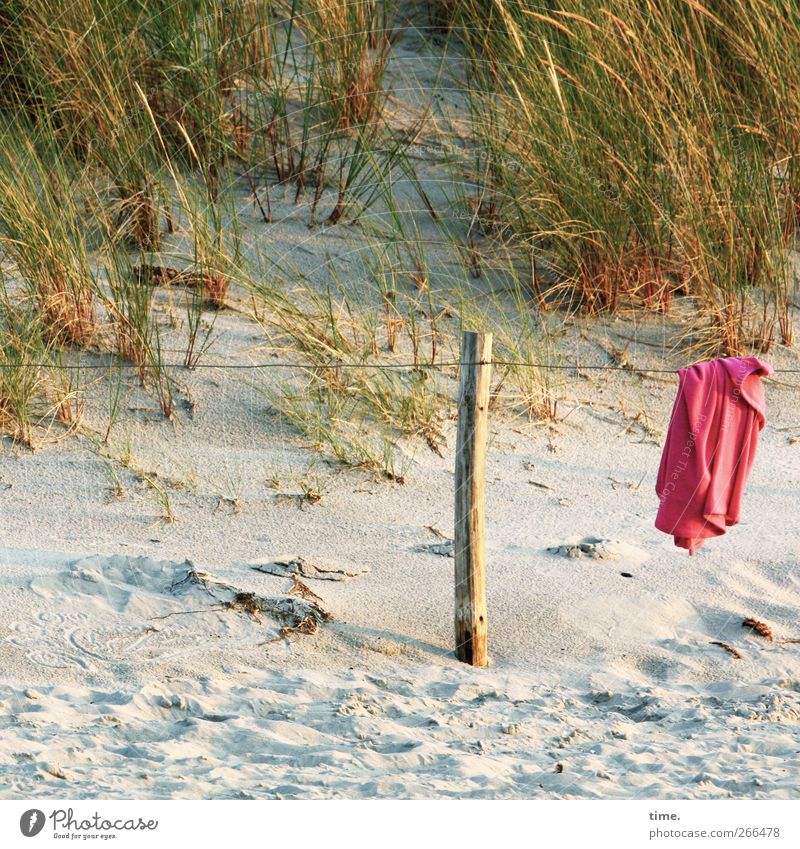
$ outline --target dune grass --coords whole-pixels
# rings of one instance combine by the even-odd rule
[[[1,133],[0,168],[0,191],[4,199],[0,207],[0,238],[7,257],[14,262],[28,298],[35,302],[40,314],[43,333],[52,344],[85,346],[93,343],[96,327],[95,304],[90,265],[84,235],[86,223],[79,206],[80,172],[71,169],[52,149],[42,156],[31,140],[12,131]]]
[[[364,213],[382,195],[388,175],[415,133],[393,131],[384,120],[383,73],[390,53],[395,2],[320,0],[281,3],[253,0],[224,7],[206,0],[153,5],[137,0],[77,0],[65,7],[50,0],[11,1],[3,9],[2,101],[8,124],[0,167],[0,186],[6,195],[0,219],[2,240],[28,302],[35,305],[45,344],[68,353],[79,347],[113,354],[136,367],[141,384],[151,387],[165,416],[174,415],[176,383],[166,367],[155,302],[158,280],[152,272],[154,252],[169,257],[168,282],[182,284],[186,294],[186,368],[194,368],[210,343],[213,321],[206,318],[208,307],[224,308],[231,279],[242,277],[238,244],[237,181],[244,177],[268,222],[270,182],[295,181],[295,203],[305,198],[306,185],[314,188],[308,204],[312,225],[329,187],[334,199],[323,220],[329,226]],[[306,319],[304,306],[285,300],[277,313],[296,350],[307,357],[355,356],[332,327],[329,340]],[[325,389],[355,396],[365,389],[378,419],[389,419],[395,387],[362,380],[362,388],[337,386],[334,369],[323,366],[312,375]],[[405,404],[406,431],[422,428]],[[65,422],[77,414],[79,406],[60,405]],[[70,383],[62,381],[64,399],[78,399]],[[409,398],[418,391],[409,383]]]
[[[435,39],[462,56],[464,115],[453,106],[449,131],[432,92],[411,92],[415,107],[405,109],[391,93],[393,56],[409,11],[394,0],[249,0],[232,4],[187,0],[164,4],[133,0],[9,0],[0,13],[0,238],[6,263],[0,316],[0,418],[7,431],[30,445],[37,422],[53,419],[77,428],[84,414],[86,375],[71,366],[85,354],[109,358],[109,434],[120,415],[120,368],[127,363],[167,418],[175,416],[181,389],[172,364],[196,369],[213,343],[216,315],[248,298],[274,352],[306,365],[268,399],[307,441],[342,462],[403,479],[401,440],[420,440],[441,452],[453,401],[452,374],[438,364],[457,358],[460,329],[478,325],[495,333],[495,355],[510,364],[495,369],[494,406],[536,420],[558,419],[564,376],[542,366],[561,363],[560,323],[579,306],[589,314],[635,308],[668,312],[678,297],[697,306],[691,355],[739,354],[793,342],[789,250],[795,243],[800,197],[800,14],[795,2],[656,0],[562,0],[542,5],[503,0],[428,3]],[[269,249],[274,207],[289,203],[317,237],[329,231],[351,248],[360,285],[328,257],[309,273]],[[163,285],[171,285],[185,312],[165,330]],[[430,174],[432,142],[447,148],[449,168]],[[182,351],[167,353],[166,335],[180,325]],[[23,373],[25,359],[44,365]]]
[[[33,430],[41,415],[41,406],[44,398],[46,383],[46,370],[39,365],[46,361],[46,345],[43,338],[37,312],[29,306],[24,311],[11,306],[4,290],[0,310],[0,430],[8,434],[16,441],[30,447],[33,443]],[[37,363],[36,367],[29,367],[30,362]]]
[[[628,302],[667,310],[673,294],[694,294],[720,351],[768,350],[777,320],[781,342],[791,343],[785,250],[795,237],[796,209],[798,66],[800,11],[794,3],[767,4],[757,0],[708,5],[682,0],[642,3],[618,0],[599,6],[586,0],[565,0],[542,8],[508,0],[466,0],[454,14],[469,55],[473,125],[487,164],[480,176],[495,215],[507,222],[520,242],[544,249],[554,268],[590,311],[613,310]]]

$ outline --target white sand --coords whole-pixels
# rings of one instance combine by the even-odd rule
[[[452,560],[420,549],[441,541],[426,525],[452,535],[453,422],[447,422],[444,458],[421,443],[403,442],[408,464],[405,486],[389,484],[320,463],[287,426],[267,415],[263,387],[277,386],[286,374],[199,371],[185,377],[195,403],[193,414],[182,406],[175,425],[162,420],[151,398],[135,393],[125,400],[127,420],[112,433],[112,449],[184,487],[169,490],[177,522],[164,525],[154,494],[129,471],[119,472],[125,495],[111,498],[103,463],[84,436],[47,441],[34,453],[3,443],[0,461],[0,784],[0,797],[440,797],[677,798],[722,797],[797,798],[800,794],[800,645],[771,643],[741,628],[745,616],[766,620],[778,638],[800,638],[800,540],[796,532],[800,466],[798,390],[769,384],[767,424],[746,495],[741,524],[691,558],[652,526],[658,501],[652,488],[677,380],[668,375],[590,372],[569,380],[558,424],[551,428],[492,416],[487,495],[491,668],[473,671],[452,658]],[[242,591],[281,597],[292,582],[250,568],[283,556],[364,573],[345,582],[307,580],[333,618],[315,633],[275,642],[277,622],[232,609],[203,610],[214,602],[201,588],[169,589],[186,572],[185,561]],[[309,280],[325,279],[325,258],[330,255],[347,283],[357,289],[359,256],[346,227],[307,231],[308,211],[275,194],[268,242],[277,255],[283,250]],[[572,361],[607,363],[609,346],[632,334],[669,347],[682,324],[652,318],[575,321],[563,342]],[[262,330],[237,311],[221,313],[212,357],[235,363],[267,358]],[[589,537],[607,539],[611,559],[569,558],[546,550]],[[305,476],[323,491],[320,503],[301,508],[266,485],[277,475],[283,494],[299,493]],[[85,427],[105,430],[100,387],[88,403]],[[658,347],[633,344],[628,353],[639,365],[662,365]],[[448,279],[446,258],[430,250],[431,280]],[[794,353],[777,350],[766,358],[777,367],[798,367]],[[246,234],[263,241],[266,229],[252,209]],[[727,642],[743,655],[737,660],[712,640]],[[443,203],[432,178],[430,196]],[[416,56],[413,40],[400,47]]]
[[[494,418],[488,471],[489,601],[492,668],[473,671],[452,659],[452,559],[418,550],[437,539],[426,524],[451,534],[452,433],[443,459],[419,445],[404,486],[372,482],[367,475],[319,467],[323,501],[303,510],[276,495],[263,483],[275,467],[284,468],[287,493],[314,457],[261,412],[262,398],[209,372],[193,375],[198,409],[175,433],[154,415],[133,432],[132,450],[144,466],[174,477],[193,464],[199,481],[191,491],[173,493],[175,525],[158,523],[159,505],[126,473],[124,498],[109,500],[101,460],[73,439],[32,453],[5,448],[0,458],[4,539],[0,576],[0,770],[3,798],[43,795],[140,797],[541,796],[570,798],[719,797],[797,798],[799,792],[800,645],[770,643],[740,627],[747,615],[765,620],[779,638],[800,637],[800,584],[796,514],[800,454],[782,429],[796,425],[794,393],[775,384],[768,387],[768,422],[747,491],[743,523],[690,558],[653,527],[659,442],[618,411],[621,396],[631,416],[637,399],[655,427],[664,430],[675,382],[604,373],[572,384],[569,395],[586,401],[551,431]],[[233,610],[201,611],[214,601],[200,588],[169,590],[186,571],[184,560],[241,590],[272,596],[284,594],[292,582],[250,568],[286,554],[366,573],[343,582],[306,579],[335,619],[314,634],[263,644],[277,634],[276,621]],[[546,549],[591,536],[608,539],[606,559],[564,557]],[[226,470],[241,476],[240,513],[217,501]],[[251,331],[239,316],[223,318],[244,337]],[[743,654],[738,661],[710,640],[726,641]]]

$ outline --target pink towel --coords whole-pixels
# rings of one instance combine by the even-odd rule
[[[746,480],[754,461],[759,433],[765,424],[765,392],[760,377],[772,374],[773,368],[755,357],[717,359],[678,370],[679,388],[674,405],[656,482],[656,492],[661,500],[654,526],[663,532],[674,535],[675,545],[688,549],[691,555],[709,538],[725,534],[726,528],[739,523],[741,500]]]

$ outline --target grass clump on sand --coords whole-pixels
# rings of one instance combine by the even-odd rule
[[[378,472],[388,479],[402,482],[405,473],[398,457],[396,442],[399,437],[422,437],[437,451],[441,436],[440,427],[446,400],[426,371],[412,368],[394,369],[390,359],[381,358],[376,328],[362,307],[352,304],[343,289],[337,301],[330,292],[323,296],[306,287],[295,287],[290,296],[274,287],[255,287],[261,301],[260,320],[267,336],[283,357],[300,360],[299,378],[269,394],[271,406],[315,446],[345,465]]]
[[[46,347],[42,338],[36,313],[29,308],[24,311],[12,308],[4,294],[0,310],[0,428],[15,440],[29,447],[33,445],[33,427],[42,415],[37,409],[43,399],[46,382],[46,371],[40,366],[46,355]],[[28,366],[32,362],[39,364],[35,367]]]
[[[41,155],[31,140],[12,131],[0,134],[3,144],[0,153],[0,191],[4,199],[0,209],[0,238],[7,257],[14,262],[27,296],[40,312],[42,331],[49,342],[56,346],[74,345],[84,347],[94,343],[96,327],[96,302],[89,259],[84,236],[86,222],[78,205],[80,173],[71,172],[67,164],[52,150],[48,159]]]
[[[508,0],[467,0],[455,14],[458,33],[468,47],[473,127],[483,150],[479,178],[485,215],[510,225],[518,241],[545,254],[563,281],[589,311],[615,310],[627,302],[668,310],[673,294],[691,294],[708,323],[707,343],[731,355],[747,349],[766,350],[773,341],[775,325],[784,344],[792,342],[786,250],[794,241],[797,215],[797,158],[800,126],[795,119],[799,94],[800,10],[794,3],[767,4],[751,0],[705,6],[684,0],[643,3],[619,0],[599,6],[586,0],[563,0],[544,9]]]

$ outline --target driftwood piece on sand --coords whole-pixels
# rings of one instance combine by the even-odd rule
[[[186,269],[179,269],[167,266],[145,264],[132,266],[132,274],[139,285],[162,286],[182,286],[190,289],[195,288],[203,290],[206,306],[223,307],[229,281],[221,274],[217,272]]]
[[[293,596],[284,596],[264,597],[248,592],[240,592],[224,604],[227,608],[246,612],[258,619],[258,613],[263,613],[279,621],[283,628],[281,629],[284,637],[290,630],[308,634],[315,633],[319,624],[330,620],[332,616],[315,602]]]
[[[186,569],[182,577],[170,586],[170,593],[180,594],[199,589],[215,598],[216,609],[234,610],[245,613],[260,621],[260,614],[265,614],[277,620],[281,627],[279,640],[296,631],[302,633],[311,634],[315,633],[319,625],[331,619],[331,615],[320,606],[322,599],[314,594],[313,598],[298,596],[296,580],[287,595],[264,597],[251,592],[242,591],[217,579],[205,572],[195,569],[188,560],[184,565]]]
[[[166,266],[144,264],[132,266],[132,272],[137,281],[143,285],[162,286],[181,285],[189,287],[198,287],[206,285],[211,275],[188,269],[182,269]]]
[[[265,563],[252,564],[252,568],[257,571],[281,577],[298,577],[308,579],[339,581],[345,581],[368,572],[370,567],[350,564],[345,565],[327,561],[323,563],[309,561],[302,557],[289,557]]]

